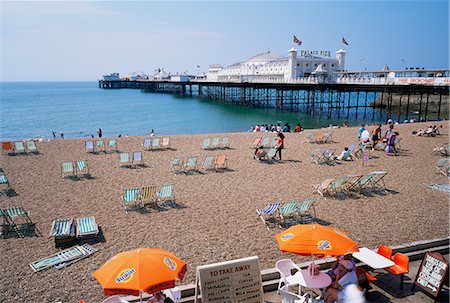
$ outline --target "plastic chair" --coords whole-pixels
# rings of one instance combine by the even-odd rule
[[[382,245],[381,244],[378,248],[378,249],[377,253],[386,258],[390,260],[392,257],[392,249],[390,247]]]
[[[400,289],[403,290],[404,277],[404,273],[405,274],[409,272],[409,258],[407,255],[400,253],[396,253],[393,258],[395,265],[391,267],[387,268],[387,271],[391,273],[396,275],[400,275],[401,280],[400,283]]]
[[[278,287],[278,294],[282,287],[282,283],[286,284],[285,285],[285,290],[287,290],[290,286],[295,285],[299,285],[299,284],[295,279],[292,274],[292,269],[297,269],[295,270],[301,271],[301,269],[290,259],[283,259],[276,262],[276,268],[280,274],[280,279]]]
[[[175,302],[179,301],[181,298],[181,291],[178,287],[174,287],[174,288],[163,290],[163,292],[166,296],[170,298]]]

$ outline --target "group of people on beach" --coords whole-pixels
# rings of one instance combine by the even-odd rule
[[[397,138],[400,134],[394,130],[394,124],[390,122],[388,129],[383,133],[381,124],[377,124],[373,126],[370,133],[366,128],[366,125],[362,124],[358,131],[358,142],[367,146],[371,146],[373,151],[375,148],[380,141],[385,145],[384,149],[385,153],[397,155],[396,142]]]
[[[303,129],[299,122],[293,130],[292,130],[290,125],[288,124],[290,123],[285,123],[283,127],[279,122],[277,125],[273,124],[267,125],[269,124],[256,124],[255,126],[251,126],[250,130],[247,132],[271,132],[275,133],[286,132],[299,132],[303,131]]]

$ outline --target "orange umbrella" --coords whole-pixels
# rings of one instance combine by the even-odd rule
[[[345,255],[345,254],[358,251],[358,245],[353,240],[348,237],[346,233],[338,229],[317,224],[309,224],[307,225],[296,225],[291,227],[283,232],[276,235],[277,241],[282,252],[290,252],[305,256],[315,255],[320,257],[327,256]]]
[[[120,253],[109,260],[97,270],[93,273],[93,277],[99,282],[104,289],[105,295],[126,294],[137,296],[143,294],[140,292],[153,293],[162,290],[174,287],[176,279],[182,281],[187,269],[186,263],[173,254],[169,252],[156,248],[141,248],[134,250]]]

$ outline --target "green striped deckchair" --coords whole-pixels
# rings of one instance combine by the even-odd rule
[[[294,218],[298,213],[298,202],[296,201],[289,201],[291,202],[287,202],[282,206],[278,209],[278,211],[281,221],[286,225],[288,219]]]
[[[197,170],[197,165],[198,157],[196,156],[191,156],[187,158],[184,168],[185,173],[191,172]]]
[[[450,168],[450,158],[441,158],[437,160],[436,165],[436,169],[437,169],[439,173],[441,173],[446,176],[449,176]]]
[[[84,255],[83,251],[78,247],[80,246],[75,246],[52,255],[39,260],[33,262],[29,264],[35,273],[58,264],[80,258]]]
[[[56,269],[61,269],[68,266],[85,258],[89,256],[98,251],[98,250],[88,244],[84,244],[80,246],[75,246],[82,252],[82,256],[66,261],[64,261],[58,264],[53,266]]]
[[[108,152],[114,151],[117,152],[118,150],[117,140],[116,139],[112,139],[108,141]]]
[[[27,147],[28,152],[35,153],[35,154],[39,153],[37,148],[35,142],[31,140],[27,140],[26,142],[25,140],[26,149]]]
[[[335,180],[330,186],[330,192],[331,192],[335,195],[336,195],[340,192],[341,192],[345,191],[346,185],[347,180],[348,182],[349,177],[346,175],[343,176]]]
[[[266,158],[269,159],[273,159],[275,157],[277,150],[276,148],[272,148],[270,149],[269,149],[266,155]]]
[[[11,208],[0,209],[0,217],[2,220],[2,235],[5,239],[10,232],[15,232],[19,237],[23,238],[25,234],[26,234],[33,229],[40,235],[39,230],[35,229],[35,226],[28,214],[22,207],[9,207]]]
[[[76,233],[74,222],[74,218],[66,218],[64,219],[59,219],[53,220],[51,229],[50,233],[50,237],[61,238],[75,237]]]
[[[381,171],[376,171],[369,173],[373,176],[370,181],[370,184],[373,190],[380,189],[384,191],[386,190],[385,181],[384,183],[384,178],[387,174],[387,172]]]
[[[96,148],[97,152],[103,151],[104,153],[105,151],[105,145],[103,140],[96,140]]]
[[[230,146],[230,141],[229,137],[222,137],[220,144],[220,146],[222,149],[227,148],[231,147]]]
[[[220,138],[218,137],[213,137],[211,144],[211,148],[214,149],[219,148],[220,146]]]
[[[119,155],[119,163],[121,166],[119,167],[131,167],[130,156],[129,158],[129,153],[125,152],[120,152]]]
[[[173,185],[171,184],[163,184],[160,189],[157,193],[157,198],[159,202],[169,201],[174,203],[175,200],[173,192]]]
[[[62,162],[61,165],[61,172],[63,180],[66,177],[75,177],[75,173],[74,166],[73,162]]]
[[[95,217],[92,216],[88,217],[76,218],[77,236],[79,238],[86,238],[95,237],[98,235],[99,231],[98,227],[96,223]]]
[[[215,167],[214,163],[215,157],[211,155],[207,155],[204,160],[202,166],[205,171],[214,169]]]
[[[88,166],[87,161],[88,160],[79,160],[81,161],[76,161],[76,173],[79,178],[81,174],[84,177],[89,177],[90,175]]]
[[[316,203],[317,199],[315,198],[307,198],[303,200],[299,202],[298,201],[298,206],[297,208],[300,216],[301,215],[307,215],[311,208],[312,207],[314,215],[314,218],[316,215],[314,205]]]
[[[10,186],[9,181],[6,175],[2,174],[0,174],[0,185],[2,190],[9,189],[10,189]]]
[[[211,138],[206,138],[204,139],[203,139],[201,147],[203,149],[210,149],[211,147]]]
[[[126,189],[125,192],[124,196],[122,196],[122,204],[126,212],[128,212],[128,210],[139,209],[140,209],[139,200],[138,202],[140,192],[140,188],[134,188],[132,189]]]
[[[13,142],[14,146],[14,152],[17,153],[25,153],[25,147],[23,142],[21,141],[15,141]]]
[[[372,177],[373,179],[374,175],[370,173],[367,174],[362,176],[357,182],[355,186],[359,188],[358,189],[360,193],[365,189],[371,187]]]
[[[152,150],[161,149],[161,139],[157,137],[155,138],[153,138],[152,143],[152,147],[151,145]]]
[[[171,168],[174,173],[179,173],[184,172],[183,167],[183,163],[180,157],[177,157],[173,159],[171,163]]]
[[[312,133],[306,134],[305,137],[305,141],[309,143],[315,143],[315,139],[316,133],[314,132]]]

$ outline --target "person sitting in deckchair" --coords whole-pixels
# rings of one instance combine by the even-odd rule
[[[345,147],[344,150],[339,156],[335,157],[335,160],[342,161],[354,160],[354,158],[351,154],[351,152],[348,147]]]
[[[434,132],[433,131],[434,127],[433,125],[429,125],[429,127],[425,129],[420,129],[416,132],[413,132],[413,135],[420,136],[422,136],[426,134]]]

